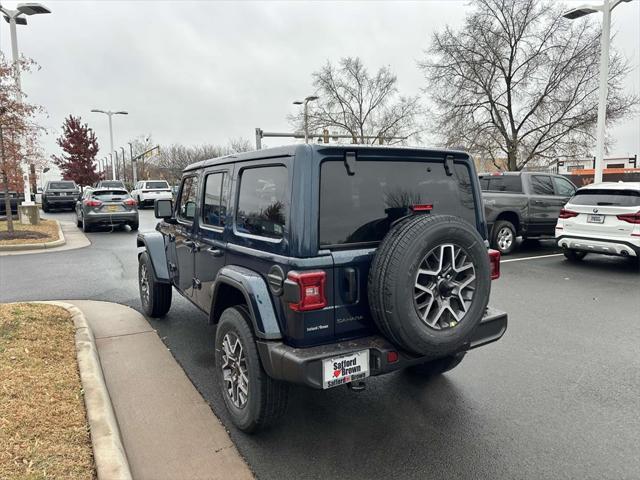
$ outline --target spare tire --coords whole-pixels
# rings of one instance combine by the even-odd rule
[[[407,218],[394,226],[380,244],[370,270],[368,280],[368,293],[370,308],[375,322],[383,334],[400,348],[421,355],[437,357],[447,355],[460,350],[469,340],[474,330],[481,320],[488,302],[491,284],[489,258],[484,241],[475,228],[462,218],[446,215],[421,214]]]

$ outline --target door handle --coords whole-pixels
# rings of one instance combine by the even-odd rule
[[[533,204],[538,205],[542,205],[544,202],[537,200],[533,200]]]
[[[214,247],[213,247],[206,249],[206,252],[214,257],[219,257],[223,256],[223,251]]]

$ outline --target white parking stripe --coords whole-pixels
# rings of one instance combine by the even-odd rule
[[[552,254],[535,256],[519,258],[513,259],[501,260],[501,264],[504,263],[514,262],[521,261],[536,259],[554,257],[559,256],[563,256],[563,253],[559,253],[557,254]]]

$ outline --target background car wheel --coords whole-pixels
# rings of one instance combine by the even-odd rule
[[[49,207],[47,203],[43,201],[42,206],[42,208],[43,212],[48,213],[49,211]]]
[[[147,252],[143,252],[139,257],[138,279],[141,303],[144,311],[149,316],[155,318],[164,316],[170,309],[172,298],[172,286],[168,283],[160,283],[155,280],[153,272],[153,267]]]
[[[81,218],[82,226],[82,231],[86,233],[89,232],[91,228],[89,223],[85,220],[84,215],[82,215],[82,220]]]
[[[272,425],[285,413],[288,401],[289,386],[285,383],[277,381],[268,376],[262,367],[251,328],[249,313],[245,307],[230,307],[222,313],[216,332],[215,349],[215,365],[217,378],[225,404],[233,422],[240,430],[251,433]]]
[[[586,257],[587,253],[587,252],[578,251],[569,249],[564,249],[563,252],[564,256],[571,262],[578,262],[582,260]]]
[[[513,252],[516,246],[516,230],[514,226],[510,221],[500,220],[495,223],[492,230],[492,235],[491,242],[492,248],[499,250],[503,256]]]
[[[140,222],[130,223],[130,227],[132,231],[137,231],[139,228],[139,223]]]
[[[427,377],[431,377],[439,375],[451,370],[460,364],[467,352],[462,352],[460,353],[417,365],[409,367],[409,371],[416,374]]]
[[[78,228],[82,228],[83,224],[82,219],[81,221],[80,215],[79,217],[76,211],[76,223]]]
[[[458,217],[446,215],[417,215],[397,224],[382,241],[371,267],[368,286],[371,311],[376,324],[383,333],[399,347],[421,355],[445,356],[457,351],[466,343],[483,316],[489,297],[491,284],[488,254],[483,240],[473,226]]]
[[[144,207],[144,205],[141,201],[139,194],[137,197],[137,204],[139,209],[143,209]]]

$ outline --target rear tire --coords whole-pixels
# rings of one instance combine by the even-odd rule
[[[152,264],[147,252],[143,252],[139,257],[138,279],[141,303],[144,311],[149,316],[155,318],[164,316],[170,309],[172,298],[172,286],[168,283],[160,283],[155,280],[153,268]]]
[[[79,216],[78,215],[76,211],[76,224],[78,228],[82,228],[83,224],[81,223],[83,223]]]
[[[275,380],[268,376],[261,364],[250,323],[250,315],[246,308],[241,306],[227,308],[222,314],[216,331],[215,348],[215,359],[216,377],[227,409],[234,424],[244,432],[251,433],[272,425],[285,414],[288,401],[289,385]]]
[[[457,354],[438,359],[428,362],[410,367],[408,370],[415,374],[426,377],[433,377],[444,373],[451,370],[459,365],[466,355],[466,352],[462,352]]]
[[[43,212],[47,213],[49,212],[49,208],[48,204],[44,201],[43,200],[42,207]]]
[[[86,233],[90,232],[91,228],[89,223],[85,221],[84,215],[83,215],[81,220],[82,230],[85,234]]]
[[[587,253],[587,252],[578,251],[576,250],[566,249],[562,251],[564,255],[570,262],[577,263],[581,261],[586,257]]]
[[[491,242],[491,247],[501,252],[502,255],[507,255],[513,252],[516,246],[516,235],[517,235],[515,227],[511,222],[504,220],[499,220],[494,225],[492,229]]]
[[[132,231],[137,231],[139,228],[139,223],[140,222],[130,223],[130,227]]]

